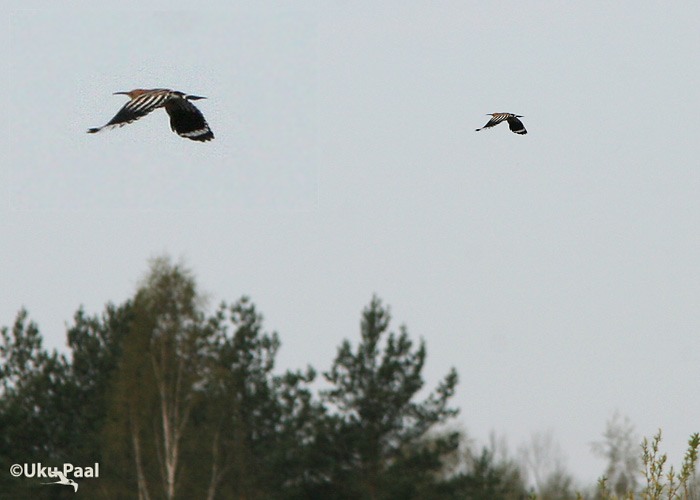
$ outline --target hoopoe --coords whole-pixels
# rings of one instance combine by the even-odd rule
[[[88,129],[88,133],[96,133],[103,129],[120,127],[133,122],[148,114],[157,108],[164,107],[170,118],[171,129],[180,136],[193,140],[205,142],[213,139],[214,135],[201,112],[189,101],[194,100],[205,99],[205,97],[184,94],[183,92],[166,89],[137,89],[127,92],[114,92],[115,95],[120,94],[127,95],[130,99],[108,123],[101,127]]]
[[[493,113],[489,115],[492,116],[488,123],[481,128],[475,130],[478,131],[487,128],[493,127],[505,120],[508,122],[511,131],[517,134],[523,135],[528,133],[527,132],[522,122],[518,119],[523,116],[509,113]]]

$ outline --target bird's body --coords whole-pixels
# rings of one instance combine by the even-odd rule
[[[208,141],[214,138],[213,134],[201,112],[189,101],[193,100],[204,99],[204,97],[189,95],[182,92],[165,89],[137,89],[127,92],[115,92],[115,94],[122,94],[130,96],[130,100],[105,126],[89,129],[87,133],[95,133],[107,128],[120,127],[135,121],[160,107],[164,107],[170,118],[171,129],[182,137],[197,141]]]
[[[481,128],[475,131],[479,131],[486,128],[491,128],[504,121],[508,122],[510,130],[515,133],[521,135],[528,134],[522,122],[518,119],[523,116],[509,113],[493,113],[489,116],[492,116],[488,123]]]

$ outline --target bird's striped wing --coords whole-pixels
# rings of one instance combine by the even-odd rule
[[[214,135],[201,112],[192,103],[185,99],[179,98],[172,98],[166,102],[165,108],[170,117],[171,129],[182,137],[197,141],[205,142],[213,139]]]
[[[510,130],[515,133],[521,135],[528,134],[522,122],[516,117],[510,117],[507,119],[509,126]]]
[[[131,100],[121,108],[121,109],[108,123],[101,127],[88,129],[88,133],[96,133],[103,129],[108,128],[122,127],[127,124],[131,123],[148,114],[159,107],[163,106],[169,97],[167,94],[159,94],[145,93]]]
[[[477,131],[484,130],[482,129],[490,128],[498,124],[507,119],[507,114],[502,113],[498,113],[493,115],[491,119],[481,128],[475,130]]]

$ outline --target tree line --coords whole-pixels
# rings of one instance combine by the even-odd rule
[[[319,373],[312,367],[281,372],[274,368],[281,342],[277,333],[265,331],[262,316],[246,296],[209,314],[190,271],[164,257],[155,260],[134,295],[120,305],[107,304],[102,314],[90,316],[79,308],[67,330],[67,355],[43,349],[41,332],[23,308],[12,326],[0,329],[0,472],[0,498],[48,500],[76,497],[73,489],[42,484],[54,480],[13,476],[7,472],[14,464],[89,467],[99,463],[99,477],[79,480],[82,498],[159,500],[522,500],[537,493],[542,500],[561,500],[575,497],[573,479],[563,468],[548,436],[534,436],[531,444],[521,451],[521,464],[499,452],[497,443],[479,450],[470,445],[464,434],[451,425],[459,410],[449,404],[459,380],[453,367],[425,397],[422,370],[428,353],[424,341],[414,341],[404,326],[392,332],[390,309],[375,295],[362,312],[359,341],[343,340],[328,370]],[[640,464],[630,422],[613,418],[597,448],[609,463],[605,486],[621,497],[635,487]],[[607,489],[585,495],[593,500],[609,497]],[[525,475],[529,472],[535,477],[535,490],[526,487]]]
[[[421,373],[426,359],[426,343],[413,341],[404,327],[390,331],[390,310],[375,296],[362,313],[359,342],[342,341],[330,368],[319,376],[314,367],[276,372],[275,359],[281,344],[277,333],[264,330],[262,316],[245,296],[233,304],[222,303],[213,314],[207,314],[192,273],[164,258],[153,260],[149,273],[133,296],[120,305],[107,304],[102,314],[91,316],[79,309],[67,331],[67,355],[43,349],[41,333],[23,308],[12,326],[3,328],[0,349],[0,463],[4,472],[14,463],[87,466],[99,463],[100,477],[80,481],[81,494],[87,498],[157,500],[196,499],[216,500],[299,499],[347,500],[452,499],[516,500],[527,494],[519,475],[498,465],[487,451],[466,465],[459,459],[461,433],[444,429],[459,411],[449,405],[459,378],[454,368],[421,400],[417,394],[425,387]],[[37,478],[17,478],[0,473],[0,490],[9,498],[69,498],[73,489],[42,485]],[[323,390],[314,390],[314,382],[323,380]]]

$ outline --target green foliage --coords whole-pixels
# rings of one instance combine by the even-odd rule
[[[549,474],[538,488],[538,497],[542,500],[566,500],[573,497],[573,478],[562,469],[556,469]]]
[[[285,485],[299,484],[303,478],[305,460],[308,456],[306,443],[310,438],[313,422],[321,408],[312,401],[312,396],[307,386],[316,376],[312,368],[278,375],[273,374],[274,362],[280,343],[276,333],[265,333],[262,329],[262,317],[245,297],[232,306],[222,305],[210,324],[215,326],[209,368],[210,372],[202,389],[207,396],[197,413],[198,439],[209,434],[213,455],[203,462],[208,465],[207,477],[211,477],[210,488],[229,494],[231,498],[278,498]]]
[[[11,464],[27,462],[41,462],[46,465],[55,465],[68,459],[71,445],[79,436],[80,430],[74,427],[71,412],[74,391],[69,382],[69,369],[66,359],[54,351],[50,353],[42,348],[42,339],[36,324],[28,320],[28,313],[22,309],[17,316],[12,329],[4,328],[0,330],[0,408],[0,470],[5,471],[0,476],[0,491],[10,499],[27,492],[25,488],[7,473]],[[35,498],[47,498],[46,490],[32,493]]]
[[[105,311],[101,316],[86,316],[83,310],[79,309],[74,316],[74,324],[67,331],[68,345],[71,351],[71,360],[68,380],[72,388],[72,399],[66,402],[70,410],[66,412],[72,415],[74,429],[80,430],[80,435],[76,437],[67,453],[74,462],[89,464],[102,461],[100,449],[101,434],[107,417],[107,404],[109,392],[122,351],[123,340],[127,333],[133,318],[133,309],[131,300],[120,306],[107,304]]]
[[[424,385],[421,373],[426,359],[425,343],[414,344],[404,326],[397,333],[389,332],[390,313],[375,296],[363,313],[360,343],[354,348],[349,341],[343,342],[329,371],[324,374],[330,387],[318,395],[310,389],[317,372],[312,368],[275,372],[275,360],[281,345],[278,334],[264,331],[262,316],[246,297],[231,305],[222,304],[212,315],[207,315],[191,272],[164,259],[156,259],[133,297],[119,306],[108,304],[101,315],[89,316],[79,308],[67,333],[69,357],[43,350],[40,329],[21,310],[12,328],[0,329],[0,464],[5,471],[15,462],[41,462],[46,465],[101,463],[99,481],[80,481],[80,494],[93,498],[139,498],[153,500],[200,498],[207,500],[338,500],[342,499],[519,500],[524,492],[516,469],[495,464],[488,453],[466,468],[456,462],[449,473],[446,467],[458,457],[461,433],[434,430],[458,413],[447,406],[458,381],[453,368],[425,398],[416,400]],[[34,480],[0,475],[0,491],[9,498],[73,498],[71,489],[43,487]]]
[[[642,444],[644,469],[644,474],[647,485],[641,496],[646,500],[686,500],[697,497],[697,491],[692,492],[695,469],[698,459],[698,449],[700,445],[700,434],[696,433],[691,436],[688,443],[688,448],[682,463],[680,473],[675,472],[672,465],[665,475],[663,470],[667,460],[667,454],[659,454],[659,444],[661,440],[661,430],[659,430],[650,443],[645,437]]]
[[[67,369],[66,359],[55,352],[49,353],[41,347],[41,337],[35,323],[27,321],[28,313],[23,309],[18,315],[12,329],[4,328],[0,331],[2,342],[0,349],[0,374],[4,428],[17,424],[16,430],[27,439],[17,439],[23,447],[2,451],[27,453],[33,457],[41,454],[47,457],[60,456],[61,442],[60,431],[66,422],[58,414],[61,408],[57,396],[65,394]],[[36,435],[44,438],[43,444],[35,443]],[[43,422],[47,419],[54,419],[50,422]]]
[[[145,498],[173,498],[185,472],[181,461],[185,449],[184,437],[190,429],[190,414],[198,396],[193,388],[203,367],[199,346],[206,334],[202,316],[197,308],[196,286],[190,273],[164,259],[152,261],[151,269],[132,301],[128,326],[121,339],[120,354],[110,380],[106,405],[109,417],[105,425],[102,440],[102,451],[105,467],[110,473],[102,482],[117,496],[125,496],[136,490]]]
[[[697,484],[694,480],[695,470],[698,459],[698,450],[700,446],[700,434],[696,433],[691,436],[688,442],[688,448],[683,460],[680,473],[675,472],[672,465],[666,474],[664,470],[667,460],[667,454],[659,454],[659,445],[661,441],[661,429],[650,442],[645,437],[642,443],[642,462],[644,467],[642,472],[646,481],[646,486],[639,495],[645,500],[695,500],[698,496]],[[607,478],[603,477],[599,482],[599,488],[603,499],[618,500],[620,496],[609,492]],[[635,499],[635,492],[629,491],[624,498]]]
[[[67,332],[69,357],[44,350],[38,326],[21,309],[12,327],[0,329],[0,466],[4,471],[15,462],[101,464],[100,481],[81,481],[81,494],[94,498],[244,500],[520,500],[527,495],[520,470],[511,460],[494,461],[494,450],[484,449],[479,456],[461,449],[462,434],[439,428],[458,413],[447,405],[455,390],[458,376],[453,368],[420,402],[416,396],[425,388],[422,373],[427,354],[424,342],[414,343],[404,326],[396,333],[389,331],[390,313],[375,296],[363,312],[359,344],[343,341],[325,379],[329,386],[317,395],[310,389],[317,372],[312,368],[275,373],[275,358],[281,346],[278,334],[264,331],[262,316],[246,296],[232,305],[223,304],[209,317],[190,272],[164,258],[155,260],[133,298],[118,306],[108,304],[101,315],[89,316],[78,309]],[[646,500],[698,500],[696,472],[700,435],[694,434],[679,472],[666,468],[666,455],[659,454],[660,433],[650,442],[644,441],[642,459],[647,486],[639,494]],[[631,490],[625,496],[633,500],[635,479],[627,474],[637,458],[630,451],[631,427],[613,419],[597,449],[609,459],[608,473],[615,476],[615,493],[609,493],[606,478],[601,480],[600,497],[617,500],[623,487]],[[63,498],[73,494],[69,489],[43,487],[37,483],[0,474],[0,491],[9,498]],[[555,474],[540,485],[540,497],[555,500],[570,497],[571,477]]]
[[[456,498],[468,500],[522,500],[526,495],[526,488],[519,468],[509,461],[496,462],[493,450],[483,448],[481,454],[477,456],[468,455],[467,471],[453,477],[451,481],[455,488],[457,494],[451,498]]]
[[[453,368],[435,390],[422,402],[415,402],[414,398],[424,383],[421,374],[426,355],[424,341],[415,350],[406,330],[402,327],[399,335],[388,332],[390,313],[375,296],[363,313],[360,342],[354,351],[347,339],[341,346],[332,367],[324,376],[333,387],[322,392],[323,399],[333,409],[328,427],[334,445],[329,474],[333,482],[340,484],[347,498],[410,498],[417,494],[418,484],[429,482],[429,477],[441,467],[440,457],[457,446],[453,438],[435,445],[432,449],[416,446],[416,441],[424,437],[428,430],[456,415],[457,410],[448,408],[447,403],[457,385],[457,374]],[[382,349],[379,345],[386,338]]]

